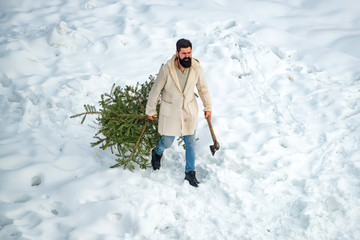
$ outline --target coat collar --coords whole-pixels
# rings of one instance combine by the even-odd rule
[[[170,73],[178,89],[181,91],[180,83],[179,82],[176,71],[176,67],[177,67],[175,64],[176,54],[174,54],[172,58],[167,62],[167,66],[169,67]],[[192,58],[192,61],[188,78],[187,82],[185,86],[184,92],[186,92],[188,88],[189,84],[190,86],[189,82],[195,79],[193,76],[200,66],[198,60]]]

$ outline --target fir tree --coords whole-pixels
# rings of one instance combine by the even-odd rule
[[[146,106],[148,96],[154,81],[154,77],[150,76],[148,81],[142,84],[137,83],[134,87],[127,85],[123,88],[114,84],[109,94],[102,94],[100,104],[101,108],[98,112],[94,106],[85,105],[85,112],[70,117],[73,118],[83,116],[82,123],[85,121],[87,115],[92,114],[98,114],[96,120],[100,127],[99,131],[93,137],[97,140],[90,145],[99,147],[104,150],[110,148],[113,154],[117,156],[117,164],[113,165],[112,168],[122,166],[131,170],[135,170],[135,164],[144,169],[150,166],[148,159],[151,153],[152,148],[157,144],[161,137],[157,130],[157,119],[150,121],[146,116],[144,107]]]

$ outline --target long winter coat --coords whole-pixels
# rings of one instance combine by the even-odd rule
[[[146,108],[146,114],[150,116],[157,114],[156,107],[160,94],[161,96],[161,103],[160,107],[158,131],[161,135],[172,136],[182,136],[195,134],[194,133],[197,127],[198,115],[198,107],[194,91],[195,86],[196,86],[204,107],[204,111],[212,111],[212,105],[210,95],[204,75],[199,63],[196,59],[192,58],[192,64],[185,87],[184,92],[182,92],[175,68],[176,67],[175,62],[176,55],[174,55],[166,64],[162,66],[149,95],[148,102]]]

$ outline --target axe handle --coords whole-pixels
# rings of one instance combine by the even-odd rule
[[[208,117],[207,119],[208,125],[209,127],[213,142],[215,143],[213,144],[217,143],[217,140],[212,126],[211,121]]]

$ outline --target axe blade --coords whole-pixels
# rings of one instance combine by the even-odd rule
[[[210,150],[213,157],[216,151],[215,145],[211,145],[209,146],[210,148]]]
[[[210,145],[210,150],[213,156],[214,156],[215,152],[220,149],[220,146],[216,139],[216,137],[212,126],[211,121],[208,117],[207,119],[208,125],[209,127],[213,142],[214,142],[214,145]]]

